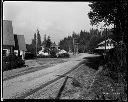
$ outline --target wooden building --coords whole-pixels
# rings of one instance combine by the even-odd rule
[[[3,55],[6,55],[4,56],[8,55],[8,54],[13,52],[14,50],[15,43],[14,38],[13,32],[12,21],[7,20],[3,20],[3,47],[2,45],[3,49],[3,52],[2,50]]]
[[[26,47],[24,35],[18,35],[14,34],[14,39],[15,43],[14,52],[16,52],[18,56],[22,56],[23,61],[25,57],[25,55]]]
[[[114,48],[117,43],[118,42],[116,42],[113,40],[109,38],[110,39],[108,39],[105,41],[103,41],[100,43],[98,45],[94,50],[93,52],[96,53],[94,52],[99,53],[101,54],[105,52],[105,49],[108,53],[108,51]]]
[[[13,34],[13,30],[12,21],[7,20],[3,20],[3,47],[2,45],[3,51],[2,49],[3,56],[8,56],[10,52],[11,53],[15,53],[13,52],[17,50],[19,54],[20,52],[22,56],[22,58],[23,60],[25,56],[23,55],[25,55],[26,47],[24,35],[19,35]]]

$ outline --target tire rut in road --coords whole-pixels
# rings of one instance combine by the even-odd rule
[[[20,96],[13,97],[13,99],[23,99],[29,96],[43,88],[47,86],[48,85],[49,85],[54,82],[64,77],[58,77],[46,83],[41,85],[40,87],[33,89],[32,89],[29,91],[25,93],[20,95]],[[74,70],[82,65],[83,61],[81,62],[69,71],[66,73],[62,75],[64,75],[68,74]]]
[[[31,67],[27,69],[18,72],[16,75],[13,75],[5,78],[3,78],[3,81],[9,80],[9,79],[12,79],[19,76],[21,76],[27,74],[47,68],[52,66],[54,66],[54,64],[53,65],[42,65],[42,66],[38,66],[38,67]],[[55,65],[57,65],[55,64]],[[66,62],[66,61],[65,61]],[[63,62],[62,63],[63,63]],[[58,63],[59,64],[59,63]],[[32,69],[33,68],[33,69]]]
[[[15,78],[16,77],[27,74],[37,71],[41,70],[42,69],[48,68],[49,67],[41,68],[44,66],[39,66],[41,67],[32,67],[27,70],[21,71],[22,72],[15,75],[8,77],[4,78],[3,81],[4,81]],[[34,68],[31,70],[29,69]]]

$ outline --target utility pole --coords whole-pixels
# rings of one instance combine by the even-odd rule
[[[105,60],[106,52],[106,45],[107,41],[106,43],[107,37],[107,28],[102,28],[102,27],[99,29],[104,29],[106,31],[105,34],[105,44],[104,48],[105,47],[104,53],[103,56],[104,54],[104,58]],[[104,32],[100,32],[102,33]],[[101,35],[102,35],[103,34],[101,34]]]
[[[76,43],[76,54],[78,54],[78,43]]]
[[[73,38],[73,50],[74,48],[73,54],[79,53],[78,52],[78,46],[79,42],[78,44],[76,40],[75,42],[75,39],[78,40],[76,39],[78,38]]]
[[[71,51],[70,45],[69,44],[69,54]]]
[[[37,42],[38,44],[37,39],[37,32],[36,35],[36,57],[37,55]],[[38,33],[38,28],[37,31]]]
[[[73,56],[74,54],[75,50],[74,41],[74,37],[73,39]]]
[[[107,28],[104,30],[106,30],[105,37],[105,48],[104,55],[104,59],[106,59],[106,45],[107,41],[106,43],[107,35]]]
[[[107,29],[106,27],[105,39],[105,55],[106,53],[106,45],[107,33]]]

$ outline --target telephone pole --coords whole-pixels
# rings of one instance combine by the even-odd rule
[[[106,54],[106,45],[107,33],[107,29],[106,27],[105,39],[105,56]]]
[[[102,28],[102,27],[99,29],[104,29],[105,31],[105,43],[104,47],[105,47],[104,53],[103,56],[104,54],[104,58],[105,60],[106,52],[106,45],[107,41],[106,43],[107,37],[107,28]],[[103,33],[103,32],[102,31],[102,33]],[[102,34],[101,33],[101,35],[102,35]]]
[[[73,56],[74,54],[75,50],[74,41],[74,37],[73,39]]]
[[[37,36],[37,32],[36,35],[36,57],[37,55],[37,44],[38,42],[37,39],[38,41]],[[38,28],[37,31],[38,33]]]
[[[107,53],[106,48],[107,41],[106,43],[107,37],[107,28],[104,30],[106,30],[105,37],[105,48],[104,55],[104,59],[106,59],[106,51]]]
[[[80,43],[75,43],[75,54],[78,54],[78,44]]]
[[[78,52],[78,46],[79,42],[78,44],[76,40],[77,40],[77,38],[73,38],[73,50],[74,48],[73,54],[79,53]]]

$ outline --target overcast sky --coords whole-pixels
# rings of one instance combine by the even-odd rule
[[[27,44],[30,44],[34,34],[35,33],[37,28],[39,29],[41,37],[42,42],[43,40],[44,34],[45,34],[50,36],[52,41],[54,41],[57,43],[66,36],[71,35],[74,30],[77,33],[79,33],[81,29],[82,30],[89,31],[91,27],[89,17],[88,19],[88,15],[87,15],[91,8],[88,6],[89,2],[45,2],[37,1],[39,2],[29,1],[15,1],[11,2],[7,1],[9,2],[4,2],[3,7],[3,16],[4,20],[12,20],[14,34],[24,35],[25,36],[25,40]]]

